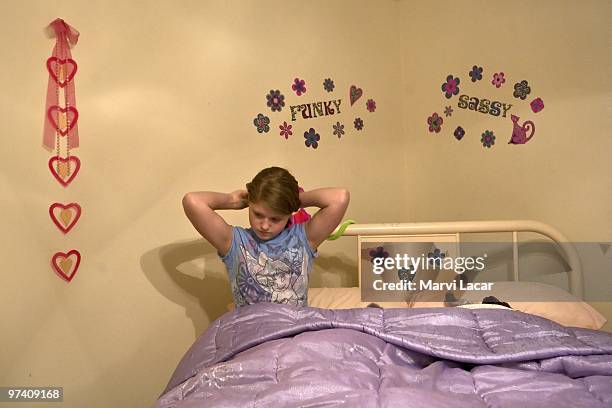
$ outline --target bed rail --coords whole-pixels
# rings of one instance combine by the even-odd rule
[[[533,232],[546,236],[554,241],[560,250],[561,254],[570,267],[568,274],[568,284],[571,292],[575,297],[583,298],[583,279],[580,259],[574,246],[561,232],[547,224],[538,221],[528,220],[497,220],[493,221],[464,221],[442,222],[403,223],[357,224],[349,225],[341,235],[348,236],[408,235],[436,234],[473,233],[482,233],[511,232],[513,237],[514,280],[519,280],[518,259],[518,232]]]

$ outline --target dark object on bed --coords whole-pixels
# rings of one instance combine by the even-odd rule
[[[549,320],[513,310],[448,308],[392,309],[369,308],[334,310],[263,303],[243,307],[224,315],[213,323],[188,351],[177,367],[164,393],[157,402],[155,408],[344,406],[351,407],[529,407],[612,407],[612,334],[585,329],[563,327]]]
[[[507,308],[511,308],[511,306],[506,302],[501,301],[494,296],[488,296],[483,299],[482,304],[495,304],[507,307]]]

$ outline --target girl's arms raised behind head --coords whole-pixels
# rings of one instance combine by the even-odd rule
[[[300,193],[300,199],[302,207],[308,207],[313,206],[321,208],[310,220],[305,223],[305,231],[312,249],[316,250],[319,245],[330,235],[339,224],[344,216],[350,200],[350,195],[347,189],[341,188],[322,188],[306,192]]]
[[[247,194],[245,190],[238,190],[228,194],[213,192],[191,192],[186,194],[183,198],[182,202],[185,213],[188,218],[197,231],[215,247],[221,255],[226,255],[231,246],[232,234],[232,227],[219,215],[214,211],[224,209],[240,209],[248,207]]]

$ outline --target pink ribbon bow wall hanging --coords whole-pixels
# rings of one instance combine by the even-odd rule
[[[79,115],[76,103],[74,78],[77,72],[77,63],[72,57],[70,48],[76,45],[79,37],[79,32],[64,21],[58,18],[51,22],[46,28],[47,34],[56,40],[51,56],[46,60],[46,68],[49,74],[45,110],[43,136],[43,147],[55,153],[49,160],[48,165],[53,176],[63,187],[67,187],[74,179],[80,168],[81,164],[79,158],[71,154],[71,149],[79,147],[78,123]],[[81,214],[81,207],[76,203],[72,203],[67,206],[55,202],[49,209],[50,218],[64,234],[68,233],[76,223]],[[69,282],[73,279],[79,267],[81,260],[81,255],[78,250],[73,249],[66,253],[58,252],[53,255],[51,262],[53,269],[65,280]],[[58,219],[57,209],[61,209]]]

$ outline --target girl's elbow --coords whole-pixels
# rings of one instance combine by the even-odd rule
[[[340,189],[339,190],[339,201],[344,205],[348,206],[348,205],[350,201],[350,192],[346,189],[342,188]]]

